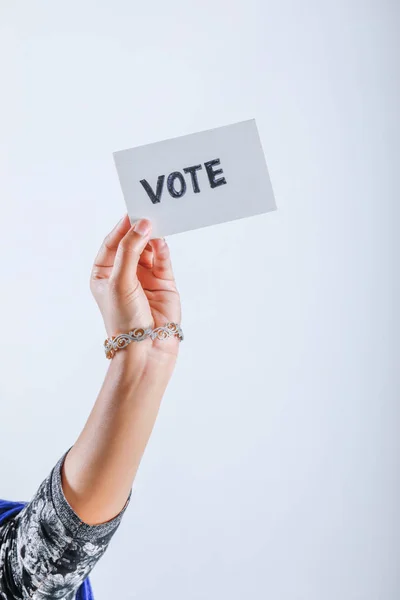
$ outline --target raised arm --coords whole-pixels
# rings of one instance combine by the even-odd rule
[[[10,600],[58,598],[64,600],[74,600],[77,591],[104,552],[119,524],[128,502],[133,481],[155,421],[162,397],[175,365],[179,343],[177,338],[133,342],[126,348],[117,352],[110,362],[103,386],[82,432],[71,449],[64,454],[28,504],[21,512],[12,514],[0,523],[0,598]],[[163,327],[168,322],[180,323],[180,303],[173,277],[167,244],[162,240],[148,242],[150,235],[150,222],[141,220],[133,229],[126,216],[104,241],[94,265],[91,278],[91,288],[102,313],[108,337],[128,332],[137,327]]]
[[[133,342],[126,348],[117,352],[111,362],[101,391],[80,436],[67,455],[62,469],[62,482],[65,495],[70,505],[85,523],[98,524],[113,518],[123,509],[155,421],[162,397],[175,366],[179,343],[177,337],[164,340]],[[181,315],[180,301],[173,275],[167,243],[160,239],[149,242],[151,223],[142,219],[132,228],[127,215],[105,239],[94,264],[91,279],[91,289],[102,313],[108,337],[140,327],[163,327],[169,322],[180,323]]]

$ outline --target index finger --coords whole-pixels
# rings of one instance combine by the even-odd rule
[[[95,259],[94,267],[113,267],[115,256],[120,242],[131,227],[129,216],[126,214],[118,223],[114,228],[105,238]]]

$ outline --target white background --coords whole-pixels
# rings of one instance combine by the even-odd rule
[[[95,399],[107,367],[102,350],[104,328],[87,286],[91,263],[103,237],[125,210],[111,151],[256,117],[278,205],[276,213],[172,237],[170,243],[183,304],[186,339],[123,523],[92,577],[97,599],[160,599],[393,600],[399,596],[399,393],[398,244],[399,89],[399,4],[394,1],[265,1],[137,2],[118,0],[56,2],[0,0],[1,112],[1,298],[0,395],[1,498],[29,499],[62,453],[74,442]]]

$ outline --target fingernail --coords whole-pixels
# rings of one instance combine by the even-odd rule
[[[137,221],[134,226],[134,230],[140,235],[144,237],[148,234],[151,228],[151,222],[145,219],[140,219],[142,220]]]

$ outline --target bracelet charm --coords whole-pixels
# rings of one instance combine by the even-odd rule
[[[104,343],[104,348],[107,359],[112,359],[117,351],[126,348],[131,342],[139,342],[149,338],[153,340],[165,340],[172,337],[177,337],[181,342],[184,339],[183,332],[180,325],[171,322],[162,327],[158,327],[154,329],[148,328],[136,328],[126,333],[120,334],[106,339]]]

